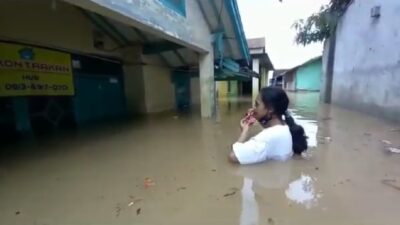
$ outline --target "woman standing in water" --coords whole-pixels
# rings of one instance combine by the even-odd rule
[[[268,160],[278,160],[283,161],[292,157],[293,153],[299,155],[308,148],[304,128],[296,124],[294,120],[290,115],[288,111],[289,99],[284,90],[277,88],[267,87],[262,89],[257,97],[254,108],[250,109],[246,117],[240,121],[241,130],[241,134],[236,143],[233,144],[232,150],[229,156],[229,160],[234,163],[249,164],[259,163]],[[265,128],[259,134],[248,140],[249,128],[257,121]]]

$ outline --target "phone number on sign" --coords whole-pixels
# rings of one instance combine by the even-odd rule
[[[12,84],[8,83],[4,85],[4,90],[25,90],[44,91],[48,90],[55,91],[65,91],[69,89],[68,85],[48,84],[37,84],[31,83],[33,84],[18,83],[14,83]]]

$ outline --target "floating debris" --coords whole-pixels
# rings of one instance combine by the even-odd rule
[[[120,213],[122,209],[120,205],[118,204],[116,207],[115,212],[116,210],[116,217],[119,217]]]
[[[392,179],[384,179],[380,181],[384,182],[395,182],[398,180]]]
[[[239,190],[238,188],[231,188],[231,192],[229,192],[223,195],[225,196],[222,197],[227,197],[235,195]]]
[[[136,215],[140,215],[141,213],[141,208],[138,208],[136,211]]]
[[[381,140],[382,143],[388,145],[392,145],[392,143],[390,141],[386,140]]]
[[[389,152],[394,153],[400,154],[400,149],[398,148],[393,147],[389,147],[387,148]]]
[[[268,218],[268,224],[270,225],[274,225],[275,223],[275,222],[272,218]]]
[[[215,169],[210,170],[213,172],[214,172],[218,171]]]
[[[136,199],[132,202],[135,204],[139,203],[140,202],[144,200],[142,199]]]
[[[184,187],[179,187],[177,190],[177,191],[186,190],[188,188]]]
[[[129,196],[130,200],[131,200],[129,204],[127,205],[130,206],[134,205],[142,201],[144,200],[142,199],[134,197],[136,196],[130,195]]]
[[[319,170],[319,167],[315,167],[315,170]]]
[[[331,142],[332,138],[330,137],[325,137],[325,141],[330,142]]]
[[[20,211],[16,211],[15,214],[16,215],[20,215]]]
[[[236,191],[234,191],[224,194],[223,198],[224,197],[228,197],[236,194]]]
[[[384,179],[380,181],[382,182],[381,183],[385,185],[395,189],[396,190],[400,191],[400,186],[398,186],[394,184],[392,184],[396,182],[396,180]]]
[[[150,187],[155,186],[155,181],[154,181],[151,179],[147,177],[147,178],[144,179],[144,186],[146,189]]]

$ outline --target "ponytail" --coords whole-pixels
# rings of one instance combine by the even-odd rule
[[[265,106],[272,108],[277,117],[278,116],[281,120],[283,115],[285,116],[285,121],[289,128],[291,133],[292,138],[293,150],[294,154],[300,155],[303,152],[308,148],[307,138],[303,127],[296,124],[293,118],[287,110],[289,103],[289,99],[285,91],[280,88],[268,87],[263,87],[260,92],[261,99]]]
[[[285,117],[285,121],[289,128],[291,133],[293,146],[293,150],[294,154],[300,155],[302,152],[306,151],[308,147],[307,138],[303,127],[297,124],[296,123],[294,119],[287,110],[284,114]]]

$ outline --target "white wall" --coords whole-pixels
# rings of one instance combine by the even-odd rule
[[[124,23],[144,30],[171,41],[178,42],[190,48],[203,52],[212,50],[211,45],[211,38],[210,31],[197,3],[195,0],[186,0],[186,16],[181,15],[163,4],[158,0],[130,0],[132,1],[122,0],[118,1],[112,0],[63,0],[98,13]]]
[[[400,6],[400,1],[396,0],[356,0],[349,8],[339,25],[337,31],[333,84],[332,101],[343,106],[364,111],[375,115],[397,120],[400,120]],[[370,18],[371,7],[381,5],[381,18]]]

